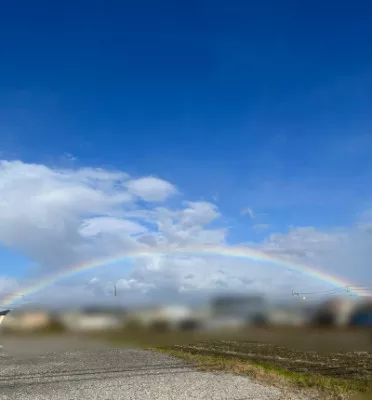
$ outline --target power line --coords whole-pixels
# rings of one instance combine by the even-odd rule
[[[296,292],[292,291],[292,296],[319,296],[317,295],[323,296],[334,295],[340,293],[349,293],[351,296],[353,292],[355,293],[362,294],[366,294],[370,293],[372,296],[372,286],[362,285],[349,285],[351,286],[346,286],[341,288],[324,290],[325,291],[303,292]]]
[[[346,288],[339,288],[337,289],[331,289],[322,291],[306,292],[292,292],[293,297],[294,296],[311,295],[326,294],[331,293],[329,294],[335,293],[342,292],[346,291]]]

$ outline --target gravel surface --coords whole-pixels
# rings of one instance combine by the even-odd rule
[[[57,400],[88,399],[107,400],[130,399],[186,399],[233,399],[237,400],[250,399],[258,400],[299,399],[299,396],[290,396],[278,389],[253,382],[250,378],[224,373],[215,373],[198,371],[179,360],[157,352],[134,349],[123,349],[83,344],[76,341],[53,343],[53,340],[38,342],[2,341],[3,347],[0,351],[0,399],[29,400]]]

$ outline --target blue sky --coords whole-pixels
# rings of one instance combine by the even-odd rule
[[[175,184],[187,199],[211,201],[216,198],[223,217],[215,222],[216,226],[229,226],[229,243],[263,240],[271,232],[286,232],[289,226],[309,226],[325,230],[352,225],[363,212],[371,208],[372,138],[371,110],[372,102],[371,2],[312,2],[304,5],[294,1],[275,2],[167,1],[112,2],[82,1],[47,2],[34,0],[5,2],[2,6],[0,17],[0,158],[64,168],[87,166],[122,170],[134,176],[154,175]],[[270,225],[269,231],[254,231],[248,226],[252,221],[240,211],[249,206],[260,216],[257,223]],[[13,253],[0,248],[0,258],[5,264],[14,260],[13,274],[17,275],[26,268]]]

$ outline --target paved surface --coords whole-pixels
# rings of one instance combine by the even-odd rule
[[[14,341],[2,342],[4,348],[0,350],[0,399],[29,400],[57,400],[88,399],[107,400],[130,399],[148,400],[167,399],[205,399],[266,400],[289,399],[288,394],[284,395],[277,389],[252,382],[250,378],[223,373],[214,373],[197,371],[183,362],[163,354],[136,349],[123,349],[98,346],[84,346],[79,342],[64,344],[45,341],[41,343],[32,342],[22,343]]]

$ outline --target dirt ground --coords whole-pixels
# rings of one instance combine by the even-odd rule
[[[342,379],[358,380],[364,382],[372,382],[372,352],[365,351],[357,352],[347,352],[321,353],[314,351],[303,351],[290,349],[286,347],[279,346],[266,343],[260,343],[240,341],[208,341],[195,344],[176,346],[177,348],[189,353],[202,355],[224,357],[253,362],[258,363],[263,363],[282,368],[288,371],[299,373],[309,373],[317,375]]]
[[[370,381],[372,386],[372,362],[371,337],[370,332],[360,332],[288,330],[255,330],[251,329],[239,335],[217,335],[205,337],[188,333],[180,334],[130,333],[123,333],[112,336],[108,334],[107,339],[115,346],[126,345],[130,347],[173,347],[188,353],[209,356],[226,357],[233,359],[275,366],[294,373],[306,373],[333,378],[364,381]],[[45,351],[47,344],[46,340],[41,350],[37,349],[33,346],[27,346],[28,351]],[[63,345],[65,335],[57,335],[59,346]],[[89,343],[87,336],[83,335],[79,342]],[[15,351],[27,352],[27,351],[13,346]],[[32,343],[32,336],[27,336],[27,340]],[[97,336],[102,339],[107,336]],[[9,336],[14,338],[14,334]],[[3,337],[4,342],[7,337]]]

